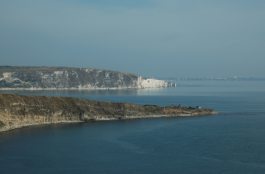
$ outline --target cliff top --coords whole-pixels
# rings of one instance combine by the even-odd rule
[[[76,67],[58,66],[0,66],[0,73],[7,72],[18,72],[16,71],[25,72],[31,72],[35,71],[50,72],[56,71],[69,70],[75,70],[73,71],[80,70],[98,71],[103,71],[116,73],[120,73],[129,75],[133,75],[136,76],[135,74],[127,72],[116,71],[114,70],[102,69],[87,67]]]

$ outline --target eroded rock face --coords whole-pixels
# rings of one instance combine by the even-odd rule
[[[4,124],[1,120],[0,123],[0,128],[4,126]]]
[[[35,96],[21,96],[10,94],[0,94],[0,131],[12,129],[25,126],[43,124],[66,122],[83,122],[91,120],[113,120],[124,119],[147,118],[169,116],[182,116],[205,115],[214,114],[213,110],[188,107],[172,106],[162,107],[155,105],[140,105],[124,103],[120,103],[102,102],[86,100],[77,99],[66,97],[57,97]]]
[[[101,70],[90,68],[78,68],[56,67],[20,67],[4,66],[0,66],[0,89],[7,88],[14,88],[37,89],[80,89],[119,88],[138,88],[161,87],[165,87],[172,86],[167,82],[160,80],[151,79],[147,80],[132,74],[106,70]]]

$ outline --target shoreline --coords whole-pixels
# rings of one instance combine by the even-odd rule
[[[120,118],[108,118],[104,117],[96,119],[86,120],[75,120],[69,121],[65,120],[59,121],[50,122],[36,123],[31,123],[18,125],[12,126],[5,126],[1,128],[0,129],[0,134],[2,133],[11,131],[23,128],[30,127],[38,126],[53,125],[70,124],[83,123],[98,122],[102,122],[107,121],[105,122],[114,121],[133,120],[150,119],[169,118],[188,117],[207,116],[217,115],[219,113],[215,111],[210,112],[212,113],[205,113],[201,114],[197,113],[188,114],[172,115],[152,115],[134,116],[127,116]]]
[[[143,119],[149,118],[182,117],[209,115],[213,115],[217,113],[214,110],[206,108],[176,105],[165,106],[151,105],[143,105],[128,103],[118,103],[99,101],[90,100],[68,97],[34,96],[27,96],[12,94],[0,94],[0,132],[1,132],[28,126],[51,124],[84,122],[97,121],[122,120]]]
[[[66,90],[74,91],[78,91],[101,90],[133,90],[150,89],[155,89],[172,88],[176,88],[175,86],[171,86],[169,87],[113,87],[105,88],[97,87],[85,88],[87,87],[79,88],[0,88],[0,91],[24,91],[22,90],[29,91],[68,91]]]

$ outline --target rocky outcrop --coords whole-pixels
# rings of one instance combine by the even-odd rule
[[[86,122],[93,120],[111,120],[130,119],[143,118],[166,117],[184,116],[207,115],[214,114],[214,111],[210,109],[206,109],[189,107],[173,106],[162,107],[155,105],[140,105],[124,103],[120,103],[102,102],[63,97],[30,96],[21,96],[10,94],[0,94],[0,131],[4,131],[26,126],[35,125],[58,123]]]
[[[155,88],[168,87],[174,85],[163,80],[149,79],[143,78],[133,74],[106,70],[102,70],[90,68],[80,68],[58,67],[22,67],[4,66],[0,66],[0,90],[3,89],[91,89],[128,88]]]

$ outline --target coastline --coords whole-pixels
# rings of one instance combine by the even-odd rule
[[[138,89],[147,88],[156,88],[175,87],[176,84],[165,80],[161,80],[153,78],[146,78],[139,75],[134,74],[130,73],[113,71],[109,70],[103,70],[91,68],[60,67],[42,67],[34,66],[30,67],[16,66],[0,66],[0,90],[13,90],[13,88],[17,90],[78,90],[101,89],[127,89],[134,88]]]
[[[130,89],[134,90],[145,89],[156,89],[167,88],[169,87],[107,87],[89,87],[90,88],[85,87],[75,88],[76,87],[70,88],[6,88],[0,87],[0,91],[24,91],[22,90],[29,91],[66,91],[68,90],[73,91],[77,90],[75,91],[97,90],[125,90]],[[175,88],[174,86],[173,86],[169,88]]]
[[[206,108],[197,107],[177,106],[173,105],[169,106],[147,105],[140,105],[128,103],[118,103],[98,101],[86,100],[76,98],[66,97],[31,96],[24,96],[12,94],[0,94],[0,132],[8,131],[10,130],[37,125],[72,123],[78,123],[96,121],[125,120],[142,119],[163,118],[184,117],[213,115],[218,113],[213,110]]]
[[[33,123],[29,124],[19,125],[4,127],[0,128],[0,134],[4,132],[6,132],[22,128],[34,126],[50,125],[57,124],[72,124],[79,123],[83,123],[83,121],[61,121],[59,122],[54,122],[38,123]]]
[[[215,115],[219,113],[215,111],[211,111],[213,112],[200,114],[198,113],[187,114],[173,115],[152,115],[134,116],[127,116],[120,118],[111,118],[103,117],[95,119],[87,120],[86,121],[82,120],[71,120],[73,121],[66,120],[50,122],[34,123],[30,123],[18,125],[6,126],[0,128],[0,134],[4,132],[6,132],[22,128],[34,126],[51,125],[58,124],[67,124],[86,123],[92,122],[111,121],[132,120],[145,119],[149,119],[168,118],[187,117],[207,116]]]

